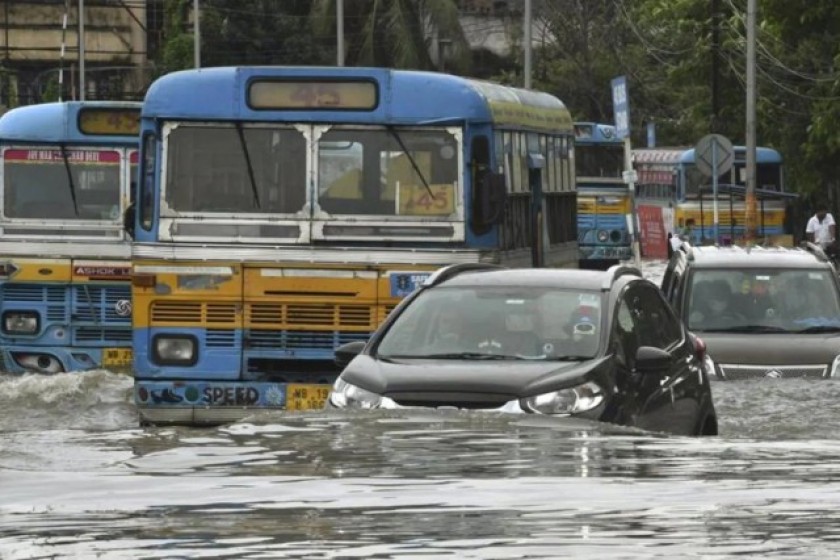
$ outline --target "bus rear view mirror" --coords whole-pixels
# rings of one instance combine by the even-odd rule
[[[491,226],[500,223],[503,218],[507,195],[504,174],[486,173],[474,196],[474,229],[486,231]]]

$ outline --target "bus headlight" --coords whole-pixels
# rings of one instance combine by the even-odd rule
[[[61,373],[65,371],[63,365],[56,357],[46,354],[35,354],[17,353],[13,352],[12,357],[19,366],[30,372],[50,374]]]
[[[39,314],[35,312],[25,311],[8,311],[3,316],[3,332],[9,334],[20,334],[29,335],[37,333],[39,329]]]
[[[159,365],[194,365],[197,361],[197,339],[189,335],[156,335],[153,339],[153,359]]]

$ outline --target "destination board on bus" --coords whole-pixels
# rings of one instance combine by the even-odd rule
[[[79,113],[78,124],[80,132],[90,135],[106,135],[133,136],[139,134],[140,121],[140,111],[135,109],[101,108],[82,108]]]
[[[377,85],[371,81],[325,81],[256,80],[251,83],[248,90],[248,100],[251,107],[257,109],[292,110],[312,109],[319,110],[370,110],[376,108],[378,101]]]
[[[89,150],[69,149],[64,152],[60,150],[42,149],[6,149],[3,153],[3,158],[6,162],[23,163],[49,163],[64,164],[66,158],[67,163],[74,164],[99,165],[120,163],[120,153],[113,150]]]

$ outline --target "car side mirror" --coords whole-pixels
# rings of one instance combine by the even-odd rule
[[[334,356],[334,362],[339,368],[343,370],[356,356],[362,352],[367,343],[366,341],[352,341],[344,344],[335,349]]]
[[[636,371],[646,374],[657,373],[661,373],[670,368],[672,361],[671,356],[667,351],[654,347],[646,346],[642,346],[637,349],[635,360],[635,367]]]

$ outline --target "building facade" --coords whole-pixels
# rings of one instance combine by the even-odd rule
[[[137,0],[0,0],[0,113],[11,107],[61,99],[111,99],[126,100],[141,99],[151,76],[148,53],[149,38],[161,27],[155,20],[162,11],[162,2]],[[80,44],[80,6],[84,15],[84,42]],[[84,65],[80,64],[82,50],[84,54]]]

